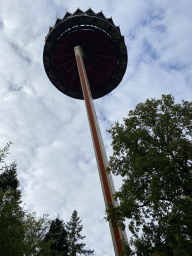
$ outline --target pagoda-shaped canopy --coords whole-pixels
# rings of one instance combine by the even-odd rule
[[[87,74],[93,99],[99,98],[107,94],[117,87],[122,79],[126,69],[127,63],[127,52],[123,36],[121,35],[119,27],[115,26],[112,18],[106,18],[102,12],[96,13],[90,8],[84,12],[78,8],[73,14],[67,12],[62,19],[57,19],[54,26],[50,27],[48,35],[46,37],[43,56],[45,70],[50,80],[54,85],[58,89],[66,95],[79,99],[83,99],[83,95],[78,74],[77,66],[74,51],[74,47],[80,45],[84,52],[84,61]]]

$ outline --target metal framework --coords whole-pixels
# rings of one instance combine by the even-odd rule
[[[62,20],[57,19],[54,27],[50,28],[49,34],[46,38],[46,43],[44,49],[44,65],[46,73],[53,84],[62,92],[71,97],[79,99],[84,99],[85,103],[91,132],[95,152],[106,209],[108,204],[119,205],[112,196],[115,192],[115,190],[111,174],[106,174],[105,170],[108,165],[108,162],[100,130],[93,102],[94,99],[104,96],[118,86],[125,72],[127,64],[127,54],[126,47],[124,43],[124,38],[121,36],[119,28],[114,25],[112,19],[106,19],[102,12],[96,14],[90,9],[84,13],[79,9],[73,14],[67,13]],[[121,231],[119,227],[113,228],[110,220],[109,223],[115,254],[117,256],[123,255],[121,251],[122,249],[122,240],[128,241],[125,231]]]
[[[90,86],[93,99],[99,98],[109,93],[118,86],[124,75],[127,64],[127,52],[123,36],[121,35],[119,27],[115,26],[111,18],[110,19],[106,19],[102,12],[96,14],[90,9],[84,13],[79,9],[73,14],[66,13],[63,19],[58,19],[53,27],[51,27],[49,32],[45,39],[46,41],[44,48],[43,58],[45,70],[50,80],[54,85],[58,89],[63,93],[71,97],[79,99],[83,99],[83,94],[77,72],[77,68],[73,50],[75,46],[79,45],[86,53],[85,65],[87,72],[88,78],[90,82]]]

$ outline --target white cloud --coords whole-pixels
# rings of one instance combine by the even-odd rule
[[[112,154],[111,137],[106,131],[117,120],[122,122],[130,110],[135,108],[136,104],[149,98],[160,98],[162,94],[172,93],[178,103],[183,99],[191,101],[191,94],[192,74],[191,61],[192,49],[191,45],[192,33],[191,1],[168,1],[80,1],[28,1],[24,0],[16,1],[3,0],[0,4],[0,30],[1,34],[0,43],[0,110],[0,143],[2,149],[9,140],[14,143],[10,148],[10,154],[7,158],[7,165],[17,159],[18,169],[18,176],[21,183],[22,197],[28,211],[36,211],[38,216],[47,212],[52,219],[57,217],[58,213],[65,222],[69,220],[73,210],[77,210],[84,226],[83,233],[86,237],[87,248],[94,249],[96,256],[103,255],[103,256],[114,255],[108,223],[103,220],[105,210],[103,197],[89,129],[84,102],[70,98],[59,91],[51,84],[44,71],[42,55],[43,55],[44,39],[49,30],[49,26],[53,26],[57,17],[62,18],[66,11],[73,12],[79,7],[84,11],[90,7],[96,12],[102,11],[107,18],[112,17],[116,25],[120,25],[120,29],[125,36],[125,40],[129,56],[127,71],[121,83],[114,91],[102,98],[94,101],[104,141],[108,156]],[[117,190],[121,187],[122,181],[121,177],[114,177],[114,182]]]

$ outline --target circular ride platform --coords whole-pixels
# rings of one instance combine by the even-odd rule
[[[117,87],[123,78],[127,65],[127,50],[125,45],[124,38],[121,34],[119,27],[115,26],[112,19],[106,19],[102,12],[96,14],[90,9],[85,12],[78,9],[75,13],[71,14],[67,12],[63,19],[57,19],[54,27],[50,27],[49,33],[46,37],[43,56],[44,67],[48,77],[55,87],[63,93],[71,97],[78,99],[83,99],[83,93],[81,87],[74,50],[74,46],[81,46],[84,53],[84,63],[88,78],[93,99],[99,98],[107,94]]]

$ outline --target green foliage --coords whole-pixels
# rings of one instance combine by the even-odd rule
[[[23,244],[25,251],[26,256],[33,255],[33,256],[38,255],[43,255],[39,253],[40,248],[42,252],[46,252],[49,248],[47,244],[44,243],[44,238],[47,231],[49,227],[51,221],[49,219],[47,214],[44,214],[42,218],[41,215],[38,219],[36,216],[36,213],[29,213],[25,212],[25,217],[23,222],[24,230],[25,234]]]
[[[25,234],[24,228],[22,223],[24,219],[25,214],[20,205],[21,201],[21,195],[18,189],[19,181],[17,180],[16,169],[16,164],[14,163],[9,167],[5,166],[5,170],[0,176],[0,231],[1,229],[0,236],[0,247],[1,255],[21,255],[24,253],[24,249],[23,242]]]
[[[4,171],[1,175],[0,173],[0,189],[4,191],[5,190],[9,188],[11,188],[16,191],[19,185],[19,182],[17,178],[16,167],[16,163],[12,163],[9,168],[6,166]]]
[[[7,155],[8,154],[9,154],[8,150],[9,150],[10,145],[14,143],[10,142],[8,143],[7,144],[2,151],[1,149],[0,152],[0,163],[4,163],[4,159]],[[0,169],[1,171],[2,169],[7,167],[6,163],[4,167],[3,165]]]
[[[10,189],[7,193],[4,194],[2,199],[2,194],[1,192],[0,199],[0,228],[1,232],[0,233],[0,247],[1,255],[4,256],[21,255],[24,251],[23,245],[24,233],[24,229],[22,223],[24,217],[24,213],[20,207],[18,205],[18,201],[13,190]]]
[[[124,177],[122,186],[119,191],[115,193],[115,198],[119,198],[121,204],[116,208],[109,205],[107,212],[107,220],[111,220],[115,226],[112,215],[123,229],[122,221],[126,219],[130,219],[129,230],[133,233],[128,246],[123,247],[129,251],[129,255],[162,255],[166,256],[177,255],[191,255],[192,249],[192,141],[192,102],[182,101],[182,104],[174,104],[174,98],[170,95],[163,95],[160,100],[151,99],[137,105],[134,111],[129,111],[129,117],[124,120],[124,124],[117,123],[108,131],[112,136],[113,155],[110,159],[109,167],[106,171]],[[130,253],[131,249],[129,245],[134,245],[135,250]]]
[[[58,218],[56,218],[56,219],[52,221],[50,226],[49,230],[45,236],[44,241],[45,244],[49,246],[48,247],[47,251],[44,252],[43,255],[62,256],[68,256],[69,249],[69,245],[68,238],[67,239],[68,234],[65,228],[65,225],[63,221]]]
[[[19,182],[17,178],[16,163],[13,163],[9,166],[5,165],[1,170],[5,170],[0,174],[0,256],[6,256],[37,255],[38,253],[37,248],[41,247],[46,248],[46,247],[43,243],[43,239],[46,231],[50,222],[46,215],[37,219],[35,213],[31,214],[27,213],[21,206],[21,193],[19,189]],[[3,160],[8,152],[9,147],[11,143],[8,143],[6,147],[2,150],[0,150],[0,162],[4,162]]]
[[[69,241],[69,255],[72,256],[76,256],[78,252],[78,254],[92,255],[94,252],[95,251],[87,250],[83,249],[85,245],[85,243],[78,243],[78,240],[82,240],[86,237],[85,236],[81,236],[80,232],[82,231],[83,227],[83,225],[79,224],[83,221],[76,215],[78,214],[76,210],[74,210],[72,214],[71,218],[69,222],[67,222],[66,227],[68,233]]]
[[[10,166],[4,165],[0,170],[4,170],[0,175],[0,255],[3,256],[66,256],[76,256],[77,253],[89,255],[93,254],[93,251],[82,249],[86,245],[83,243],[77,243],[78,240],[86,238],[79,235],[83,227],[84,226],[80,225],[81,221],[77,215],[77,211],[73,212],[71,220],[66,227],[63,221],[58,219],[50,221],[47,214],[42,217],[37,218],[35,213],[29,213],[22,208],[21,193],[19,189],[19,182],[17,178],[17,167],[16,163],[12,163]],[[8,153],[9,147],[12,143],[10,141],[3,150],[0,150],[0,163],[4,163],[4,159]]]

